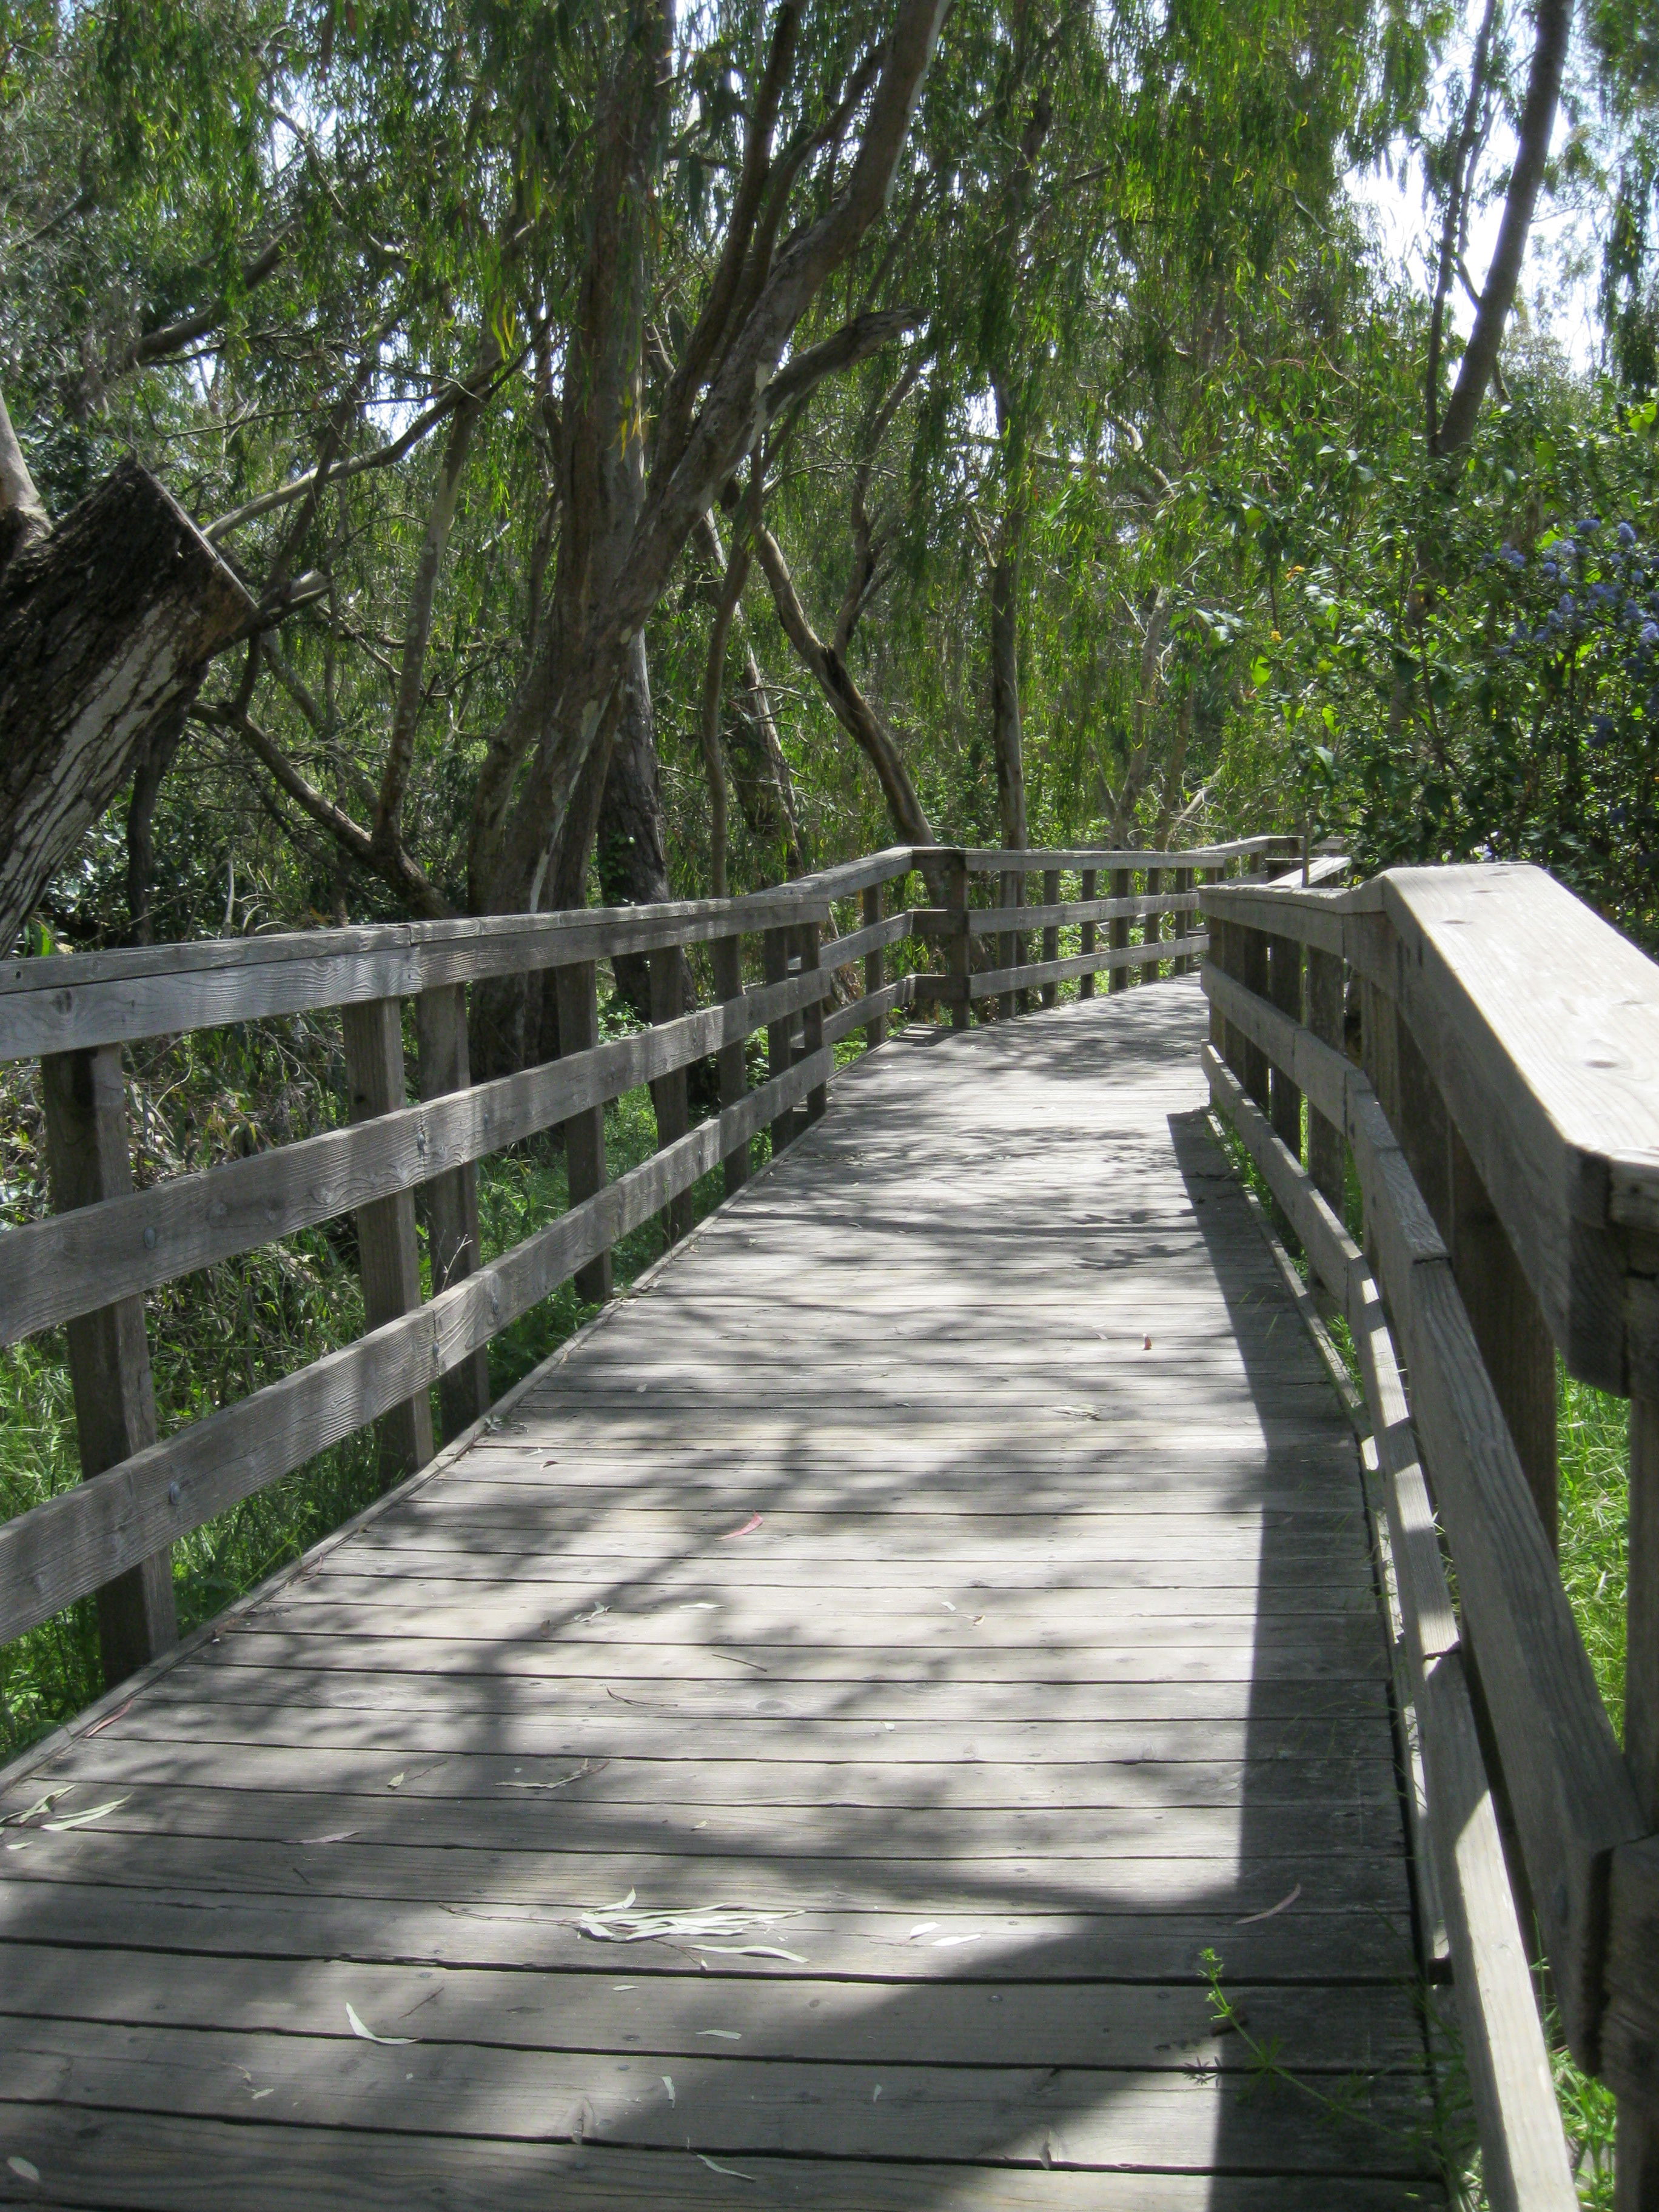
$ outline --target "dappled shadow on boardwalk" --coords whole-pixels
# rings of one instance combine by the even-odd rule
[[[1195,1121],[1198,1006],[1179,985],[880,1054],[843,1079],[827,1121],[522,1398],[499,1431],[0,1808],[72,1784],[66,1808],[125,1802],[1,1863],[6,1962],[0,2130],[65,2203],[544,2205],[765,2205],[1249,2211],[1403,2202],[1420,2100],[1398,1814],[1352,1443],[1238,1196]],[[1366,2074],[1375,2118],[1328,2127],[1295,2088],[1249,2087],[1237,2039],[1212,2037],[1199,1958],[1212,1946],[1253,2023],[1315,2084]],[[626,1947],[614,1904],[684,1919]]]

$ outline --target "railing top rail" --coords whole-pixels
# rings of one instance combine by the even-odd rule
[[[1299,849],[1299,840],[1288,835],[1261,835],[1202,847],[1163,850],[1156,848],[1035,848],[1020,850],[965,848],[915,848],[918,863],[932,851],[960,855],[970,870],[1029,873],[1051,871],[1199,868],[1221,866],[1229,860],[1259,854],[1289,854]]]
[[[411,997],[428,988],[678,945],[824,917],[831,902],[905,875],[933,857],[963,856],[963,848],[896,847],[739,897],[291,932],[8,961],[0,966],[0,1062],[392,997]],[[1056,866],[1208,866],[1284,845],[1285,839],[1255,837],[1184,853],[966,854],[969,866],[1016,866],[1025,871]]]
[[[1205,886],[1205,911],[1338,953],[1396,1000],[1490,1194],[1570,1367],[1604,1388],[1629,1391],[1633,1373],[1659,1372],[1659,1297],[1640,1291],[1652,1267],[1633,1267],[1628,1237],[1659,1235],[1659,967],[1544,870],[1521,863],[1393,870],[1346,891],[1304,890],[1292,886]]]

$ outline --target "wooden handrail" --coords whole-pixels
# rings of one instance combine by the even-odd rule
[[[1566,2033],[1579,2063],[1603,2074],[1621,2096],[1620,2156],[1659,2149],[1659,969],[1540,869],[1496,866],[1395,871],[1346,892],[1275,885],[1207,884],[1201,897],[1215,945],[1204,981],[1212,1008],[1210,1084],[1359,1340],[1370,1273],[1312,1176],[1318,1132],[1334,1128],[1353,1158],[1382,1294],[1411,1380],[1410,1401],[1457,1573],[1462,1625],[1480,1657],[1480,1684]],[[1614,1741],[1553,1561],[1555,1348],[1572,1372],[1633,1399],[1626,1756]],[[1364,1073],[1342,1050],[1342,967],[1359,1002]],[[1302,1097],[1309,1106],[1309,1166],[1300,1159]]]
[[[89,1590],[126,1589],[105,1650],[131,1667],[172,1636],[167,1547],[180,1535],[373,1419],[405,1461],[430,1449],[425,1393],[441,1380],[459,1425],[489,1401],[479,1352],[493,1336],[574,1273],[589,1296],[608,1295],[611,1246],[666,1206],[677,1234],[692,1183],[722,1162],[729,1191],[746,1176],[750,1138],[769,1125],[775,1146],[822,1108],[834,1043],[860,1025],[878,1042],[889,1016],[942,994],[968,1002],[1149,963],[1141,946],[974,972],[968,933],[997,934],[1023,948],[1024,932],[1104,915],[1142,920],[1191,910],[1195,894],[1058,902],[1039,908],[961,909],[947,976],[882,974],[886,951],[918,936],[918,909],[881,915],[881,890],[916,871],[939,883],[1019,873],[1025,856],[897,847],[748,897],[575,913],[357,928],[18,961],[0,975],[0,1060],[40,1054],[49,1069],[48,1122],[80,1085],[94,1119],[58,1133],[112,1170],[54,1184],[63,1212],[0,1236],[0,1345],[62,1323],[90,1334],[76,1411],[113,1440],[79,1486],[0,1526],[0,1642],[22,1632]],[[141,1298],[158,1285],[346,1213],[356,1216],[370,1326],[362,1338],[158,1443],[154,1439]],[[123,1040],[340,1006],[358,1114],[349,1125],[135,1192],[118,1168],[128,1147],[118,1052]],[[465,1076],[464,989],[468,981],[550,968],[557,976],[562,1030],[580,1045],[555,1061],[475,1085]],[[571,1204],[566,1214],[487,1267],[478,1265],[475,1164],[503,1147],[556,1126],[565,1132]],[[653,954],[653,1025],[611,1042],[595,1042],[594,963],[640,952]],[[600,1118],[607,1103],[641,1083],[653,1085],[660,1150],[642,1167],[606,1185]],[[411,1199],[421,1188],[443,1198],[444,1277],[422,1303]],[[700,942],[713,951],[716,1003],[688,1015],[664,958]],[[685,1133],[684,1070],[711,1056],[720,1063],[720,1114]],[[1277,851],[1285,841],[1255,837],[1172,857],[1212,871]],[[401,1000],[414,999],[421,1041],[421,1103],[404,1103]],[[749,1092],[741,1048],[763,1027],[769,1037],[773,1079]],[[836,900],[860,899],[864,925],[822,946],[819,929]],[[739,949],[744,933],[763,935],[769,981],[744,988]],[[850,1006],[834,1007],[834,972],[863,963],[865,990]],[[1082,882],[1145,857],[1115,852],[1083,855]],[[115,1412],[82,1402],[86,1389],[118,1394]]]

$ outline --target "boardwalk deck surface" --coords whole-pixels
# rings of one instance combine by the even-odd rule
[[[1385,1664],[1353,1439],[1273,1264],[1201,1118],[1197,990],[1176,982],[872,1055],[836,1085],[827,1119],[520,1395],[495,1429],[0,1798],[0,1815],[54,1800],[0,1850],[0,2197],[67,2206],[487,2208],[489,2212],[785,2205],[839,2212],[1342,2212],[1434,2200]],[[1241,2038],[1213,2033],[1204,1952],[1294,2081],[1255,2081]]]

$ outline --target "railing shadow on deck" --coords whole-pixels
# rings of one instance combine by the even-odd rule
[[[1207,1885],[1182,1902],[1191,1922],[1191,1956],[1195,1985],[1197,1954],[1211,1941],[1244,1981],[1257,1971],[1271,1977],[1272,1960],[1282,1960],[1288,1919],[1262,1925],[1248,1936],[1235,1923],[1273,1901],[1243,1869],[1252,1858],[1249,1840],[1259,1833],[1265,1846],[1272,1837],[1273,1802],[1252,1801],[1249,1785],[1269,1771],[1264,1761],[1250,1760],[1238,1814],[1240,1875],[1220,1887]],[[1211,2203],[1217,2212],[1267,2212],[1271,2185],[1250,2181],[1246,2169],[1263,2156],[1262,2146],[1295,2107],[1279,2104],[1291,2092],[1269,2089],[1235,2108],[1224,2105],[1216,2152],[1205,2161],[1231,2169],[1212,2185]],[[1246,1312],[1267,1278],[1253,1259],[1241,1269],[1237,1247],[1212,1235],[1209,1209],[1218,1155],[1178,1115],[1171,1121],[1179,1159],[1230,1314]],[[660,1849],[660,1811],[635,1825],[597,1814],[583,1803],[579,1786],[556,1800],[558,1846],[591,1846],[595,1853],[592,1904],[622,1887],[605,1869],[624,1858],[629,1850]],[[467,1712],[468,1741],[451,1755],[524,1763],[523,1738],[515,1725],[528,1718],[548,1718],[546,1690],[538,1678],[501,1681],[492,1708]],[[1111,1915],[1116,1905],[1130,1907],[1129,1919],[1146,1918],[1142,1899],[1115,1898],[1094,1882],[1073,1885],[983,1882],[967,1890],[985,1916],[1000,1910],[1029,1917],[1036,1905],[1060,1914]],[[1044,1449],[1022,1449],[1016,1440],[989,1445],[965,1464],[956,1461],[980,1508],[1002,1506],[1029,1510],[1034,1498],[1041,1498]],[[1023,1975],[1041,1982],[1074,1976],[1091,1980],[1111,1971],[1111,1954],[1103,1954],[1099,1942],[1078,1936],[1024,1944],[999,1960],[997,1980],[1006,1981]],[[745,1494],[760,1511],[786,1512],[792,1496],[811,1478],[823,1486],[822,1433],[804,1414],[794,1436],[768,1447],[778,1463],[771,1488],[765,1489],[746,1474]],[[1041,2092],[1049,2157],[1063,2165],[1066,2129],[1111,2098],[1113,2087],[1101,2075],[1066,2069]],[[1261,1369],[1261,1348],[1252,1334],[1235,1328],[1230,1337],[1252,1383],[1262,1373],[1259,1407],[1265,1455],[1292,1451],[1300,1440],[1296,1424],[1285,1425],[1279,1395]],[[895,2051],[916,2049],[925,2037],[929,1998],[908,1990],[872,1990],[872,2011],[883,2039]],[[584,1588],[580,1601],[572,1596],[564,1610],[607,1601],[617,1612],[637,1591],[642,1574],[694,1567],[705,1540],[678,1547],[652,1562],[635,1559],[626,1577],[597,1578]],[[1006,1256],[1007,1230],[988,1223],[980,1234],[979,1269],[972,1264],[975,1254],[975,1230],[969,1227],[967,1266],[958,1214],[947,1258],[952,1276],[992,1279]],[[1001,2136],[994,2112],[985,2114],[983,2137],[963,2144],[962,2155],[994,2160],[1005,2156],[1029,2164],[1042,2161],[1042,2147],[1023,2121],[1018,2133]],[[1351,2173],[1376,2170],[1376,2136],[1364,2128],[1332,2136],[1334,2168]],[[1068,1080],[1100,1081],[1124,1071],[1121,1044],[1090,1073],[1073,1039],[1069,1049],[1055,1046],[1056,1073],[1063,1066]],[[1251,1711],[1241,1731],[1247,1750],[1254,1736],[1264,1748],[1282,1748],[1282,1724],[1271,1711],[1273,1698],[1252,1696]],[[787,1202],[789,1161],[787,1155],[769,1184],[761,1186],[726,1218],[736,1221]],[[869,1692],[853,1682],[823,1701],[830,1712],[846,1718],[875,1717],[870,1711]],[[744,2151],[754,2146],[700,2133],[694,2102],[689,2101],[676,2114],[693,2136],[715,2157]],[[1339,1751],[1343,1740],[1344,1717],[1319,1723],[1312,1735],[1300,1735],[1311,1755],[1325,1757]],[[683,1480],[670,1473],[638,1488],[641,1501],[683,1507]],[[502,2033],[499,2014],[489,2009],[446,2027],[456,2041],[472,2033],[489,2041]],[[923,1822],[895,1815],[888,1825],[907,1856],[929,1839],[926,1807]],[[157,1786],[187,1790],[189,1772],[211,1767],[213,1753],[198,1745],[172,1776],[160,1772]],[[574,1526],[561,1528],[568,1542],[601,1526],[607,1507],[566,1503]],[[892,1884],[890,1893],[894,1911],[923,1910],[930,1903],[926,1881]],[[614,2154],[604,2143],[595,2141],[579,2155],[586,2156],[586,2177],[602,2192],[607,2159]],[[1258,1589],[1267,1587],[1276,1528],[1288,1530],[1294,1520],[1267,1515]],[[1121,1000],[1112,1011],[1120,1027],[1158,1027],[1152,1010]],[[719,1986],[721,1977],[687,1972],[684,1994],[701,2013],[708,2005],[710,1985]],[[602,1977],[614,1972],[623,1954],[595,1963],[574,1944],[560,1964],[586,1966]],[[544,2175],[571,2183],[569,2148],[547,2147]],[[228,1676],[231,1651],[224,1649],[216,1662],[199,1653],[186,1662],[191,1672]],[[839,1140],[836,1118],[822,1126],[819,1134],[797,1156],[797,1164],[807,1165],[811,1148],[832,1149]],[[822,1831],[830,1847],[848,1839],[848,1822],[825,1807]],[[939,2184],[937,2197],[927,2193],[935,2185],[918,2177],[915,2194],[906,2200],[919,2207],[945,2200],[951,2184]],[[727,1710],[745,1705],[752,1711],[768,1700],[765,1692],[732,1692],[720,1699]],[[1241,1504],[1252,1503],[1260,1495],[1261,1470],[1238,1476]],[[964,1972],[950,1978],[965,1994],[986,1988],[985,1978]],[[315,1961],[294,1961],[294,1986],[298,1996],[314,1971]],[[862,1486],[848,1486],[845,1498],[863,1511],[878,1501]],[[664,1414],[660,1447],[666,1455],[677,1449],[672,1415]],[[449,2121],[465,2118],[465,2096],[447,2092]],[[896,1503],[913,1483],[914,1476],[896,1474],[888,1497]],[[928,1340],[936,1346],[948,1344],[949,1314],[939,1317]],[[924,1222],[907,1222],[907,1235],[927,1249],[927,1230]],[[550,1908],[539,1918],[562,1926],[568,1922],[571,1907]],[[280,1704],[289,1713],[305,1709],[294,1702],[297,1685],[285,1685]],[[974,1042],[994,1052],[999,1044],[996,1031],[976,1034]],[[393,1539],[399,1510],[395,1507],[381,1524],[385,1537]],[[666,1696],[641,1684],[641,1693],[673,1710]],[[942,1655],[932,1679],[943,1679],[953,1660]],[[124,1740],[118,1723],[101,1741],[113,1747]],[[376,2021],[385,2033],[398,2033],[402,2023],[394,2018]],[[895,1396],[887,1407],[896,1431],[902,1410]],[[313,1911],[323,1908],[327,1892],[310,1889]],[[417,1800],[398,1800],[398,1817],[407,1818]],[[1391,2183],[1379,2186],[1378,2204],[1393,2201]],[[143,2002],[143,1984],[135,1988],[130,2002],[137,2009]],[[446,1906],[434,1899],[428,1916],[437,1922]],[[1212,2052],[1224,2064],[1238,2055],[1225,2048]],[[1389,1939],[1397,1940],[1403,1953],[1407,1937],[1396,1924]],[[1024,1030],[1024,1049],[1030,1053],[1035,1025]],[[809,2039],[797,2055],[810,2061],[814,2049]],[[892,1172],[896,1186],[902,1186],[902,1170],[896,1160]],[[931,1815],[941,1828],[946,1815],[942,1805]],[[1254,1966],[1253,1952],[1269,1961],[1266,1970]],[[695,1585],[675,1583],[676,1601]],[[604,1331],[589,1340],[596,1352],[604,1345]],[[15,1919],[6,1931],[15,1941],[21,1933]],[[459,1469],[442,1487],[467,1480]],[[534,1869],[526,1865],[526,1881],[534,1887]],[[1264,1848],[1263,1861],[1283,1855]],[[742,2201],[768,2202],[767,2192]],[[695,1711],[706,1717],[708,1709],[701,1700]],[[1147,1776],[1149,1800],[1157,1775]],[[1296,1326],[1286,1305],[1285,1327]]]

